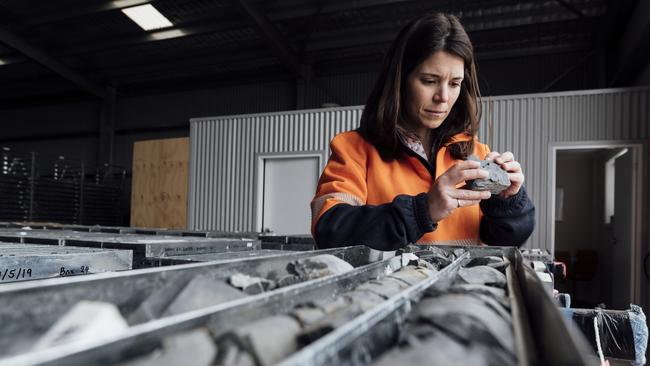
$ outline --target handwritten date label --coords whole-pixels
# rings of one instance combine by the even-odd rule
[[[16,268],[3,268],[5,269],[0,268],[0,274],[1,278],[0,281],[12,280],[27,279],[32,277],[32,268],[27,268],[20,267]]]

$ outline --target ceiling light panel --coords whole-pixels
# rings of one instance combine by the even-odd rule
[[[146,4],[144,5],[121,9],[121,11],[142,28],[147,31],[157,29],[166,28],[174,25],[151,4]]]

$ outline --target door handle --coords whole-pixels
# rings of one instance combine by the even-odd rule
[[[648,261],[650,258],[650,253],[647,253],[645,257],[644,256],[643,267],[644,273],[646,277],[646,279],[650,279],[650,276],[648,272],[648,266],[647,268]]]

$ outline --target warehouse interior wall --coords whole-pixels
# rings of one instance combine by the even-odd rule
[[[174,92],[131,95],[117,90],[115,107],[114,138],[112,163],[127,168],[127,178],[130,179],[133,142],[150,139],[184,137],[189,135],[189,119],[198,116],[219,116],[318,108],[324,106],[340,106],[363,105],[373,85],[377,71],[375,65],[365,70],[330,70],[336,74],[314,76],[314,82],[303,85],[293,79],[273,79],[242,83],[222,84],[214,88],[208,83],[193,86],[179,85]],[[0,119],[16,127],[0,135],[0,146],[7,146],[17,151],[35,151],[42,154],[84,159],[93,163],[101,163],[98,148],[101,144],[99,125],[101,110],[101,101],[86,98],[81,100],[44,102],[24,105],[0,106]],[[479,60],[479,75],[483,95],[517,94],[559,90],[596,88],[605,86],[605,64],[602,56],[577,53],[573,55],[535,54],[526,57],[511,57]],[[125,192],[125,200],[129,200],[129,192]],[[126,211],[125,223],[130,220]]]

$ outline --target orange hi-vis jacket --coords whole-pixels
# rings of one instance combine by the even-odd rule
[[[414,196],[423,192],[428,192],[434,181],[429,169],[423,163],[418,156],[407,156],[388,162],[384,161],[375,147],[369,143],[355,130],[337,135],[331,142],[331,155],[328,163],[321,176],[315,198],[312,204],[312,230],[321,215],[333,206],[342,202],[354,205],[377,205],[391,202],[397,195],[404,194]],[[481,212],[478,205],[457,208],[446,218],[439,222],[436,230],[425,234],[417,242],[424,244],[432,244],[442,242],[458,242],[466,245],[479,244],[479,227]],[[470,135],[459,134],[437,151],[435,163],[435,178],[437,178],[457,162],[448,151],[447,146],[454,142],[470,140]],[[476,142],[474,154],[482,160],[490,151],[487,145]]]
[[[315,196],[311,204],[312,212],[312,233],[320,247],[332,245],[323,245],[319,240],[317,229],[318,222],[329,210],[341,204],[371,207],[404,200],[399,195],[407,195],[414,203],[418,195],[420,200],[425,199],[424,194],[429,191],[435,179],[445,172],[457,162],[447,149],[450,144],[471,139],[468,134],[458,134],[438,150],[435,159],[435,172],[430,164],[417,154],[404,154],[390,161],[383,160],[375,147],[364,139],[357,131],[350,131],[337,135],[331,142],[331,156],[320,178]],[[446,218],[437,223],[437,228],[418,234],[417,244],[477,245],[481,243],[479,232],[483,214],[479,205],[457,208]],[[420,208],[389,210],[389,214],[407,221],[420,222],[430,221],[427,208],[422,209],[422,204],[412,203],[411,207],[420,206]],[[474,155],[483,160],[490,150],[486,145],[475,141]],[[395,228],[373,227],[373,222],[365,222],[359,230],[380,230],[405,231],[399,227]],[[382,225],[383,221],[375,220],[376,225]],[[409,243],[394,243],[399,247]],[[338,243],[334,246],[356,243]],[[500,199],[495,196],[488,201]],[[496,201],[497,206],[503,204]]]

